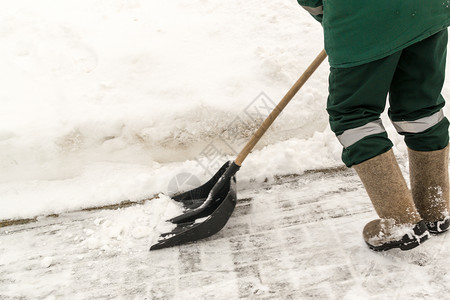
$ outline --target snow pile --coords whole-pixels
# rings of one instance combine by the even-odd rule
[[[127,251],[134,248],[137,241],[143,239],[150,241],[148,246],[156,242],[161,233],[169,232],[174,229],[175,225],[165,221],[182,213],[181,206],[166,195],[161,194],[157,197],[141,206],[136,206],[117,210],[104,217],[100,217],[95,219],[90,226],[83,229],[83,235],[74,237],[74,241],[81,247],[91,250],[98,250],[102,253]]]

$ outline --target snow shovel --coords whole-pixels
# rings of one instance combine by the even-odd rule
[[[222,166],[219,170],[208,182],[197,188],[173,197],[174,200],[182,203],[185,210],[183,214],[168,221],[176,225],[176,228],[170,232],[160,235],[157,243],[151,246],[150,250],[154,250],[183,244],[205,238],[213,235],[218,232],[224,227],[231,215],[236,205],[237,198],[236,193],[236,180],[234,175],[239,169],[245,159],[260,139],[285,107],[319,66],[327,56],[324,49],[321,52],[291,88],[261,125],[241,151],[233,162],[229,161]]]

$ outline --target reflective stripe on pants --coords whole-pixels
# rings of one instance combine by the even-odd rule
[[[385,132],[385,129],[380,118],[378,120],[368,123],[362,126],[344,131],[341,135],[337,136],[338,139],[345,149],[362,139],[366,137],[371,135]]]
[[[432,127],[437,124],[444,119],[444,114],[442,108],[441,110],[428,117],[421,118],[417,120],[413,121],[402,121],[392,122],[397,132],[402,133],[419,133],[424,131]]]

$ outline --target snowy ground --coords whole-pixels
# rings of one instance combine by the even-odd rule
[[[259,185],[238,192],[239,201],[233,215],[223,230],[208,239],[183,246],[148,252],[150,240],[148,236],[150,228],[148,204],[113,211],[109,210],[65,214],[57,218],[46,218],[34,223],[3,228],[0,232],[0,299],[108,299],[113,298],[136,299],[445,299],[450,287],[449,258],[450,235],[436,236],[417,248],[407,252],[394,250],[384,253],[374,253],[365,246],[361,237],[361,227],[375,216],[365,192],[353,170],[334,169],[278,178],[271,184]]]

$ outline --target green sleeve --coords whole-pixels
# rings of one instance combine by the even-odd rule
[[[313,15],[311,16],[319,22],[322,23],[323,15],[324,14],[321,14],[317,15]]]
[[[303,6],[314,7],[318,7],[323,5],[323,1],[321,0],[297,0],[300,5]]]

